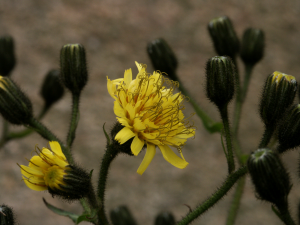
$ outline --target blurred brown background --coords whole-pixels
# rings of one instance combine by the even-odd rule
[[[0,35],[9,34],[15,38],[18,63],[11,77],[24,89],[32,100],[36,115],[41,110],[43,102],[39,95],[39,90],[45,74],[52,68],[58,68],[60,47],[68,43],[81,43],[86,47],[89,69],[89,81],[82,95],[81,102],[81,117],[73,150],[77,162],[88,170],[94,169],[93,179],[96,184],[100,161],[105,149],[105,139],[102,129],[103,123],[108,130],[116,120],[113,111],[113,100],[106,91],[106,75],[111,79],[122,77],[125,69],[132,68],[136,74],[135,61],[147,64],[151,73],[152,67],[145,51],[147,42],[159,37],[165,38],[176,53],[179,61],[178,76],[197,101],[215,120],[219,120],[219,115],[215,107],[206,99],[204,91],[204,68],[206,60],[215,55],[213,47],[206,28],[208,22],[215,17],[228,15],[231,19],[240,38],[245,28],[252,27],[264,29],[266,37],[265,58],[255,67],[248,94],[243,110],[240,134],[243,149],[246,154],[256,149],[263,131],[263,127],[258,114],[258,103],[263,82],[268,74],[276,70],[293,75],[299,79],[300,65],[300,33],[299,20],[300,2],[282,0],[250,1],[228,0],[230,1],[206,0],[164,0],[132,1],[126,0],[81,1],[2,0],[0,4]],[[211,135],[204,129],[200,120],[195,115],[193,119],[197,128],[195,140],[189,140],[183,151],[185,158],[190,164],[186,169],[180,170],[167,163],[159,151],[145,173],[141,177],[136,171],[143,157],[144,152],[137,157],[120,156],[112,163],[106,196],[107,211],[122,204],[127,204],[139,224],[153,224],[156,214],[164,210],[172,211],[178,220],[189,211],[185,204],[194,207],[205,199],[222,183],[226,176],[227,166],[218,134]],[[35,134],[24,139],[8,143],[0,152],[0,202],[14,207],[20,225],[34,225],[73,224],[69,219],[58,216],[48,210],[41,201],[43,197],[52,204],[78,213],[82,210],[78,203],[68,204],[52,198],[47,192],[35,192],[27,188],[21,178],[19,168],[15,163],[24,164],[37,143],[40,147],[47,146],[47,141]],[[248,180],[236,224],[282,224],[272,211],[269,204],[256,200],[250,180]],[[63,99],[53,107],[42,121],[62,139],[66,137],[69,122],[71,101],[69,92]],[[299,179],[297,177],[297,166],[298,152],[294,151],[284,155],[284,160],[289,168],[294,184],[290,197],[290,205],[295,219],[300,193]],[[233,192],[232,190],[221,202],[193,224],[224,224]],[[194,111],[188,103],[185,114],[189,115]],[[240,71],[244,71],[240,60]],[[21,130],[14,126],[12,130]]]

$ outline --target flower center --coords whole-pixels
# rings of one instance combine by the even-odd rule
[[[61,167],[54,165],[56,166],[51,166],[45,173],[44,180],[46,185],[52,188],[55,187],[59,187],[59,184],[63,184],[64,182],[63,183],[64,170],[60,168]]]

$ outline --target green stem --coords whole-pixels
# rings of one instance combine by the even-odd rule
[[[118,151],[116,147],[112,144],[113,145],[108,145],[105,153],[102,160],[99,176],[98,185],[98,191],[97,195],[100,203],[99,215],[98,213],[99,218],[102,223],[100,224],[108,224],[108,221],[105,214],[105,203],[104,199],[105,195],[105,191],[107,179],[109,167],[111,163],[115,158],[118,154]]]
[[[290,214],[287,203],[286,205],[280,206],[275,206],[277,207],[279,211],[281,216],[280,215],[280,220],[281,218],[283,222],[287,225],[296,225],[296,224]]]
[[[235,165],[233,152],[231,138],[231,133],[229,125],[228,115],[227,104],[222,107],[219,107],[219,109],[223,123],[225,134],[226,139],[227,155],[228,168],[229,174],[233,172],[235,169]]]
[[[187,90],[184,87],[181,82],[178,81],[178,78],[177,80],[180,84],[178,88],[182,93],[184,95],[188,97],[189,101],[192,105],[196,113],[202,121],[203,124],[207,131],[208,131],[211,133],[217,132],[221,132],[222,128],[222,124],[213,120],[205,113],[191,96]]]
[[[189,224],[194,220],[213,206],[223,197],[227,194],[227,193],[238,180],[240,178],[246,174],[247,172],[247,167],[245,166],[239,169],[235,172],[229,175],[221,187],[217,189],[218,190],[214,193],[213,193],[211,197],[205,201],[180,221],[177,225],[185,225]]]
[[[230,207],[229,212],[226,223],[228,225],[233,225],[235,222],[237,215],[238,210],[240,205],[240,202],[242,197],[245,184],[245,177],[242,177],[238,182],[233,198],[233,200]]]
[[[28,126],[35,131],[41,135],[41,136],[50,141],[55,141],[59,142],[60,145],[64,154],[66,157],[69,164],[72,164],[74,161],[70,152],[68,148],[66,148],[66,147],[50,130],[37,120],[34,118],[32,118],[29,123]]]
[[[267,147],[268,143],[269,143],[271,138],[274,131],[274,128],[272,127],[266,127],[264,132],[263,137],[259,145],[259,148],[262,148]]]
[[[67,147],[71,149],[72,144],[75,138],[76,129],[78,124],[80,114],[79,111],[79,102],[80,94],[78,94],[72,93],[72,102],[73,100],[72,109],[72,114],[71,123],[70,125],[68,134],[67,139]]]
[[[233,130],[233,135],[236,136],[237,136],[239,125],[242,107],[243,104],[246,97],[250,79],[253,68],[253,65],[251,64],[246,64],[245,67],[245,75],[242,89],[238,88],[236,98],[235,111],[234,109],[235,115],[234,113]],[[236,83],[240,81],[236,79]],[[239,84],[238,85],[239,87]]]

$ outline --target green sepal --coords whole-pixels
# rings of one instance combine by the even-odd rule
[[[275,207],[273,204],[271,207],[272,210],[279,219],[283,222],[284,222],[284,221],[281,215]]]
[[[56,214],[63,216],[68,217],[75,223],[78,224],[77,221],[80,216],[71,212],[66,211],[58,208],[50,204],[43,198],[44,204],[45,202],[46,207]]]
[[[103,125],[103,131],[105,135],[107,140],[107,144],[110,145],[110,140],[109,136],[106,131],[105,128],[105,122]]]
[[[89,177],[92,178],[92,176],[94,169],[92,169],[89,174]]]

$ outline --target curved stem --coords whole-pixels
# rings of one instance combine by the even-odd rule
[[[235,222],[237,215],[238,210],[240,205],[240,201],[242,197],[244,189],[245,183],[245,177],[242,177],[238,182],[234,195],[233,200],[230,207],[226,223],[226,225],[233,225]]]
[[[189,99],[189,101],[192,105],[196,113],[202,121],[203,124],[207,131],[208,131],[211,133],[217,132],[221,132],[222,128],[222,123],[216,122],[207,115],[196,102],[191,96],[187,90],[186,90],[182,84],[182,82],[179,82],[178,77],[177,80],[180,84],[178,88],[182,93],[184,95],[188,97]]]
[[[107,179],[109,167],[111,163],[115,158],[118,154],[118,151],[116,147],[112,144],[113,145],[108,145],[105,153],[102,160],[100,171],[99,175],[98,184],[97,196],[100,203],[100,206],[98,214],[99,219],[102,223],[100,224],[108,224],[108,221],[105,214],[105,192]]]
[[[76,94],[72,93],[72,102],[73,100],[72,109],[72,114],[71,121],[67,138],[67,145],[70,150],[72,145],[72,144],[75,138],[76,129],[78,124],[79,118],[79,102],[80,94]]]
[[[267,147],[268,143],[269,143],[271,138],[274,131],[274,128],[270,127],[266,127],[264,132],[263,137],[259,145],[259,148]]]
[[[226,138],[227,156],[228,168],[229,174],[233,172],[235,169],[235,165],[233,152],[231,138],[231,133],[229,125],[228,115],[227,104],[222,107],[219,107],[219,109],[223,123]]]
[[[177,225],[185,225],[189,224],[198,217],[206,211],[213,206],[223,197],[224,197],[236,182],[236,181],[247,173],[247,167],[245,166],[239,169],[235,172],[229,175],[221,187],[217,189],[218,190],[214,193],[213,193],[211,197],[205,201],[180,221]]]

